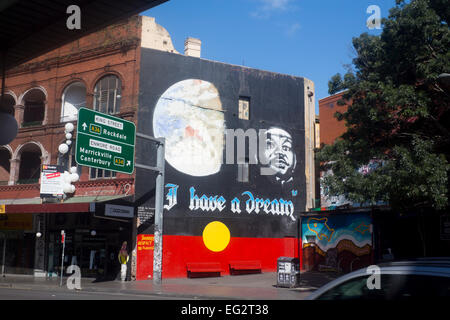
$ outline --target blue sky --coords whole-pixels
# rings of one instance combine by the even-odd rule
[[[377,5],[381,10],[381,17],[387,17],[390,8],[395,7],[395,0],[171,0],[141,14],[156,17],[156,22],[166,28],[171,35],[175,49],[181,53],[184,51],[184,40],[189,36],[202,39],[202,58],[307,78],[315,82],[316,113],[318,113],[318,100],[328,96],[328,82],[335,73],[345,73],[345,64],[350,64],[354,55],[352,48],[352,39],[364,32],[379,35],[381,30],[369,30],[365,24],[370,15],[366,9],[371,5]]]

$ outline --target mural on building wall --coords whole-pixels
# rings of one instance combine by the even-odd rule
[[[190,213],[225,213],[230,211],[234,214],[239,215],[247,214],[256,216],[257,215],[286,216],[293,222],[297,221],[294,215],[294,205],[292,201],[281,198],[275,199],[264,198],[256,196],[251,191],[246,191],[230,200],[221,195],[213,195],[199,194],[197,190],[193,186],[189,188],[189,195],[180,195],[179,190],[179,185],[168,183],[166,186],[166,203],[163,208],[168,211],[167,216],[170,216],[170,210],[176,208],[179,196],[189,197],[189,206],[188,208]],[[205,246],[210,250],[215,252],[219,252],[225,250],[230,240],[230,232],[227,226],[223,223],[219,221],[213,221],[204,228],[202,233]],[[216,242],[221,243],[219,251],[215,246],[209,245]],[[294,191],[291,196],[297,196]],[[210,231],[214,225],[214,232]],[[211,250],[211,246],[216,249]]]
[[[189,211],[208,212],[221,212],[225,210],[240,214],[240,213],[245,212],[249,214],[263,214],[283,216],[289,217],[292,221],[296,221],[294,214],[294,205],[292,201],[281,198],[276,199],[272,199],[255,196],[252,192],[246,191],[230,200],[230,201],[221,195],[213,195],[199,194],[194,187],[189,187]],[[166,188],[169,188],[166,194],[167,205],[163,205],[165,209],[170,211],[178,202],[178,190],[179,186],[174,184],[166,184]],[[291,194],[295,197],[295,191]]]
[[[221,171],[224,158],[226,125],[224,112],[219,90],[210,82],[198,79],[187,79],[171,85],[159,98],[153,111],[152,123],[154,137],[166,137],[166,152],[165,157],[168,163],[180,173],[193,177],[203,177],[215,175]],[[299,195],[293,184],[297,160],[293,137],[288,131],[277,126],[265,129],[265,135],[254,134],[252,137],[237,138],[238,143],[244,143],[247,150],[255,150],[255,154],[250,157],[257,157],[255,162],[260,168],[262,178],[268,177],[272,183],[283,186],[282,192],[275,197],[261,194],[252,188],[239,190],[236,194],[223,194],[213,193],[197,190],[195,186],[187,186],[183,189],[180,185],[172,183],[166,184],[166,203],[164,208],[169,211],[180,211],[193,214],[209,212],[218,216],[231,213],[237,216],[242,213],[257,215],[269,215],[273,217],[287,217],[291,223],[297,220],[294,216],[295,207],[292,200]],[[234,141],[233,148],[225,150],[234,152]],[[184,200],[180,204],[179,197]],[[257,147],[261,149],[256,153]],[[248,131],[255,130],[251,127]],[[238,159],[243,157],[238,154]]]
[[[262,159],[262,163],[267,164],[267,166],[275,172],[273,177],[277,183],[281,183],[282,185],[292,182],[294,177],[293,174],[296,167],[296,155],[293,146],[293,139],[290,133],[278,127],[272,127],[267,130],[267,134],[265,144],[265,150],[263,154],[264,159]]]
[[[369,214],[341,214],[334,215],[307,217],[302,218],[302,237],[304,264],[306,269],[312,269],[338,271],[342,271],[347,272],[371,264],[372,250],[372,224]]]
[[[305,104],[305,79],[240,67],[143,48],[141,62],[138,132],[166,139],[166,150],[164,214],[165,256],[163,260],[166,276],[186,276],[186,264],[190,262],[219,262],[226,271],[230,261],[259,260],[263,269],[274,271],[279,256],[295,256],[299,251],[294,240],[299,234],[297,214],[304,210],[306,201],[305,158],[305,133],[303,120]],[[143,169],[136,168],[135,197],[147,207],[154,208],[154,200],[151,196],[156,174]],[[155,145],[140,139],[136,146],[136,161],[143,164],[156,165]],[[151,250],[138,250],[138,278],[146,279],[150,273]],[[139,237],[153,236],[154,230],[152,222],[138,226]],[[247,117],[239,116],[239,102],[243,99],[248,102]],[[265,175],[261,171],[273,173]]]
[[[214,174],[220,170],[224,145],[224,136],[225,126],[224,115],[218,90],[212,83],[196,79],[189,79],[176,83],[166,90],[158,101],[154,111],[153,120],[154,137],[166,137],[166,159],[175,169],[186,174],[194,176],[206,176]]]

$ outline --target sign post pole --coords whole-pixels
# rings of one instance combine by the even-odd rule
[[[162,237],[163,231],[163,209],[164,187],[165,155],[165,147],[164,143],[159,143],[157,147],[157,166],[160,170],[156,179],[155,202],[154,246],[154,252],[153,281],[155,285],[160,285],[162,281],[162,257],[163,241]]]
[[[61,238],[63,247],[62,250],[61,268],[61,272],[60,287],[62,286],[62,282],[64,270],[64,258],[65,240],[65,232],[63,229],[61,232]]]
[[[136,133],[136,137],[157,143],[157,162],[156,167],[136,163],[135,167],[158,172],[158,175],[156,179],[155,202],[155,212],[154,235],[154,248],[153,271],[153,283],[159,286],[162,282],[162,270],[163,236],[163,226],[164,192],[165,166],[165,138],[156,138],[140,133]]]

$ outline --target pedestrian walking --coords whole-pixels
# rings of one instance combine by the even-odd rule
[[[127,263],[129,259],[129,256],[127,250],[127,243],[128,242],[124,241],[118,255],[118,258],[121,265],[121,281],[125,281],[126,277],[127,269]]]

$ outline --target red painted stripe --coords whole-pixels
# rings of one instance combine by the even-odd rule
[[[59,204],[16,204],[6,205],[6,214],[21,213],[62,213],[85,212],[89,212],[89,203],[72,203],[66,204],[63,203]]]
[[[232,261],[261,261],[262,272],[271,272],[276,271],[277,265],[277,259],[282,256],[293,257],[299,257],[299,248],[301,248],[301,240],[294,238],[231,238],[230,243],[224,251],[220,252],[213,252],[207,249],[201,236],[167,236],[163,236],[163,278],[172,278],[187,277],[186,264],[200,262],[215,262],[220,264],[223,271],[222,275],[229,275],[229,263]],[[153,250],[138,249],[137,256],[137,280],[144,280],[151,279],[153,271]],[[138,242],[144,237],[150,237],[147,235],[138,235]]]

